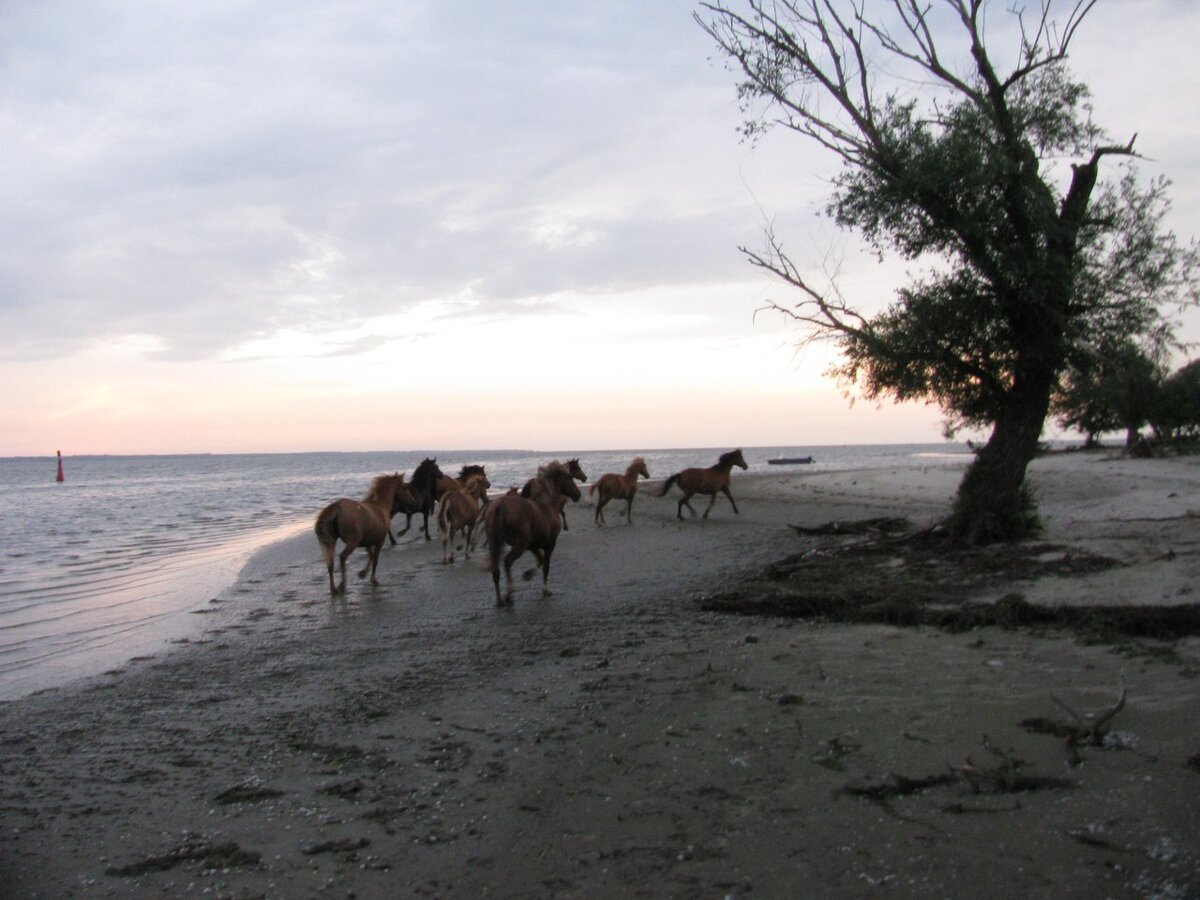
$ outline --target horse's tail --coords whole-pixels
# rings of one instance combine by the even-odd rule
[[[661,488],[655,496],[662,497],[665,497],[672,485],[678,480],[680,473],[675,473],[668,477]]]
[[[497,501],[489,522],[485,520],[490,566],[493,570],[498,567],[504,543],[504,536],[503,538],[505,506],[502,502]]]
[[[437,509],[437,523],[440,535],[444,537],[448,532],[447,509],[449,503],[450,491],[446,491],[442,496],[438,502]]]
[[[593,497],[598,486],[598,482],[597,482],[590,485],[589,490],[589,499]]]
[[[323,509],[318,516],[314,525],[314,531],[321,546],[323,560],[326,566],[331,566],[337,541],[341,535],[338,520],[338,503],[332,503]]]

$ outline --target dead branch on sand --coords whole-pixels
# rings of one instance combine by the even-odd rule
[[[1008,752],[995,747],[985,735],[981,745],[999,761],[993,766],[976,765],[968,755],[962,767],[948,766],[948,771],[924,777],[910,777],[889,771],[881,780],[847,784],[839,792],[876,801],[886,801],[894,797],[917,793],[933,787],[965,783],[972,793],[1004,794],[1047,789],[1065,789],[1075,787],[1074,782],[1054,776],[1027,775],[1019,771],[1027,763]]]
[[[1047,733],[1064,738],[1067,747],[1072,753],[1073,761],[1078,762],[1077,749],[1084,746],[1103,746],[1112,720],[1126,706],[1127,690],[1122,678],[1119,684],[1119,694],[1116,701],[1112,706],[1090,715],[1081,715],[1052,693],[1050,697],[1054,704],[1071,716],[1072,722],[1061,722],[1038,717],[1022,720],[1019,724],[1028,730],[1037,733]]]

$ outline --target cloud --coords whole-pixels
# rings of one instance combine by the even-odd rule
[[[725,113],[707,119],[702,112],[718,95],[730,102],[724,74],[705,70],[703,39],[684,4],[577,7],[452,3],[248,4],[48,4],[5,10],[10,35],[0,107],[9,162],[0,178],[10,202],[0,217],[0,358],[58,357],[124,335],[154,335],[177,358],[204,358],[281,328],[320,331],[471,290],[499,314],[536,296],[572,288],[583,292],[711,278],[741,265],[732,247],[747,196],[735,200],[713,175],[713,131],[733,135]],[[689,29],[690,40],[661,44],[663,29]]]

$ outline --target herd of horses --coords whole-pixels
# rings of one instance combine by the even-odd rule
[[[534,556],[542,573],[543,596],[549,596],[550,563],[560,532],[568,530],[565,514],[567,501],[578,501],[582,496],[578,484],[588,480],[577,459],[547,463],[519,490],[514,488],[497,497],[488,497],[489,483],[483,465],[464,465],[456,478],[445,475],[429,457],[416,467],[409,481],[400,472],[376,477],[363,500],[339,498],[321,510],[314,525],[333,596],[345,592],[347,558],[360,547],[367,551],[367,563],[358,575],[376,586],[379,555],[386,542],[396,543],[391,521],[402,513],[406,518],[400,537],[409,531],[414,516],[421,515],[425,537],[430,541],[429,518],[434,515],[443,544],[443,563],[453,563],[456,537],[462,540],[464,558],[468,558],[483,527],[497,606],[512,605],[514,590],[512,564],[527,551]],[[695,516],[690,500],[696,493],[712,497],[702,516],[707,518],[720,493],[728,498],[736,515],[738,509],[729,488],[732,467],[748,468],[740,448],[721,455],[713,467],[688,468],[669,476],[655,496],[664,497],[674,485],[683,492],[677,506],[677,517],[682,520],[684,505]],[[595,499],[594,523],[605,525],[604,507],[613,500],[625,500],[625,517],[630,524],[639,479],[651,477],[643,457],[635,457],[623,474],[607,473],[590,486],[589,495]],[[334,581],[334,556],[338,556],[340,581]],[[504,570],[507,590],[501,593],[500,570]],[[531,579],[535,569],[523,576]]]

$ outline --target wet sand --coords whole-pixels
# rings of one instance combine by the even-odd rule
[[[0,897],[523,897],[1200,896],[1200,639],[1088,644],[1067,633],[980,628],[966,633],[702,613],[699,602],[824,539],[800,537],[789,526],[899,515],[926,526],[944,515],[961,470],[933,466],[909,471],[737,473],[733,489],[741,516],[720,499],[708,520],[675,520],[676,499],[639,494],[631,527],[609,506],[607,528],[594,528],[587,503],[574,505],[554,559],[553,598],[541,599],[537,581],[520,584],[512,610],[493,608],[490,578],[476,561],[443,567],[440,543],[409,538],[383,554],[379,589],[352,580],[347,598],[330,600],[314,537],[306,533],[255,556],[236,586],[215,599],[204,636],[101,677],[0,706]],[[1099,453],[1039,459],[1032,471],[1049,540],[1118,559],[1118,569],[963,592],[963,599],[994,599],[1013,590],[1038,603],[1176,604],[1194,601],[1199,572],[1200,460],[1126,461]],[[1026,718],[1068,719],[1051,695],[1085,715],[1112,706],[1122,682],[1128,697],[1103,746],[1066,747],[1062,738],[1021,727]],[[1004,788],[976,772],[1018,774]]]

